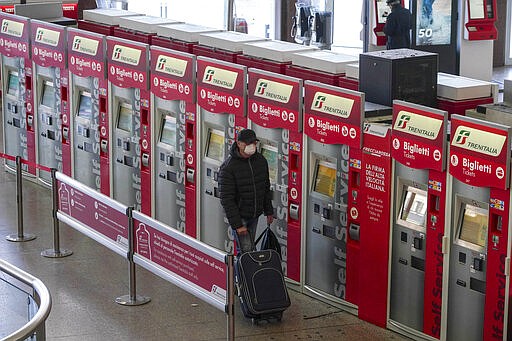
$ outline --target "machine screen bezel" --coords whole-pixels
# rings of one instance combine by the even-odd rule
[[[489,222],[489,208],[487,203],[485,203],[466,198],[461,196],[457,196],[455,207],[459,208],[456,214],[456,220],[457,226],[455,231],[454,242],[455,243],[465,248],[471,249],[478,252],[485,252],[487,245],[488,236],[489,228],[488,224]],[[485,245],[481,245],[473,242],[469,240],[469,238],[461,236],[465,233],[464,227],[464,223],[468,206],[470,206],[472,210],[476,211],[477,214],[486,216],[487,225],[485,225],[484,230],[486,231],[485,235]]]
[[[225,155],[225,132],[221,130],[209,127],[208,126],[207,133],[207,137],[204,154],[206,158],[220,164],[224,161]],[[221,154],[215,157],[212,152],[213,151],[212,146],[213,146],[212,142],[212,136],[216,135],[222,138],[222,142],[215,144],[220,146]]]
[[[169,114],[165,114],[162,118],[158,142],[159,146],[166,147],[164,148],[175,150],[176,148],[177,121],[176,117]],[[166,133],[164,136],[164,132],[169,131],[166,127],[168,122],[172,122],[170,123],[175,127],[171,133],[171,137],[172,138],[168,139]]]
[[[336,180],[337,168],[335,163],[323,160],[317,159],[315,161],[313,177],[312,176],[311,191],[313,192],[329,198],[334,198],[336,191]],[[331,187],[327,190],[323,190],[319,189],[320,180],[319,177],[319,172],[321,168],[330,169],[328,170],[334,171],[330,178]]]
[[[124,102],[119,102],[118,108],[118,112],[116,126],[117,128],[126,132],[132,133],[133,129],[132,125],[133,123],[132,118],[134,113],[133,108],[133,107],[130,103]],[[126,115],[128,115],[130,119],[129,118],[129,123],[127,127],[125,123],[126,117]],[[121,120],[121,116],[123,116],[123,120]]]
[[[397,223],[420,232],[425,232],[427,217],[427,203],[428,193],[426,189],[422,189],[417,187],[412,184],[406,183],[399,184],[401,191],[399,195],[400,201],[398,208],[399,208],[396,219]],[[421,195],[424,199],[423,205],[418,209],[425,212],[422,214],[420,213],[416,215],[422,216],[423,220],[420,224],[412,220],[408,220],[408,216],[404,218],[405,208],[406,204],[410,201],[407,200],[409,192],[415,195]],[[418,213],[418,210],[417,210],[413,211],[414,212]],[[411,210],[409,209],[409,215],[411,212]],[[416,201],[414,199],[413,203]]]
[[[8,71],[7,88],[7,92],[9,95],[16,96],[19,90],[19,73],[15,71],[10,70]],[[12,81],[15,77],[16,79],[14,88],[12,85],[13,85]]]
[[[271,144],[264,141],[260,141],[260,153],[264,156],[267,161],[269,170],[269,178],[271,184],[276,184],[278,176],[278,158],[279,158],[277,146]]]
[[[55,92],[54,83],[50,81],[46,80],[44,80],[42,86],[41,99],[40,103],[44,106],[53,109],[55,108]],[[53,101],[51,106],[48,102],[49,97],[47,95],[51,92],[53,95]]]
[[[76,116],[88,121],[92,121],[92,98],[91,93],[86,91],[80,90],[77,98],[78,104],[76,107]],[[88,115],[83,113],[87,112],[87,108],[83,108],[83,97],[87,97],[89,99],[88,102],[89,104],[88,109]]]

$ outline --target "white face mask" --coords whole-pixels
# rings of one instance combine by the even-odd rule
[[[248,144],[250,145],[246,145],[244,149],[244,153],[248,155],[253,155],[256,151],[256,145],[254,144]]]

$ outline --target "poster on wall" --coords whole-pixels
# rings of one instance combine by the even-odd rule
[[[451,40],[452,0],[417,0],[416,17],[416,46],[435,45],[451,45]]]

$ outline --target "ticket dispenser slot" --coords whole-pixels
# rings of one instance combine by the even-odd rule
[[[351,239],[351,240],[358,241],[359,241],[360,237],[360,228],[359,224],[354,224],[353,222],[350,226],[349,231],[349,235]]]

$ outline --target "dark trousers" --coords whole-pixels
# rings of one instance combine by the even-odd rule
[[[254,242],[256,237],[256,233],[259,217],[258,217],[247,220],[242,218],[242,220],[248,231],[249,232],[243,235],[239,235],[235,229],[235,233],[236,245],[237,255],[241,255],[243,253],[256,250]]]

